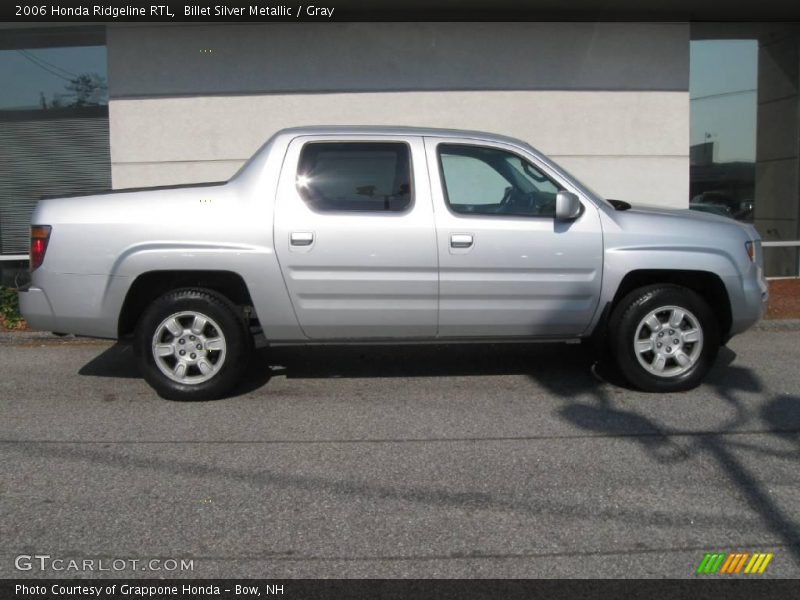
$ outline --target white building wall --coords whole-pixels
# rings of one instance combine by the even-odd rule
[[[274,132],[286,126],[321,124],[382,124],[478,129],[521,138],[551,156],[604,196],[667,206],[688,206],[689,178],[688,25],[679,24],[486,23],[359,23],[331,25],[306,24],[141,26],[112,26],[108,32],[112,177],[115,188],[226,179]]]

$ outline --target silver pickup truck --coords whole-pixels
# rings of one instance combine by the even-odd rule
[[[625,202],[603,199],[528,144],[514,139],[478,132],[410,128],[316,127],[287,129],[276,134],[226,183],[113,191],[105,194],[41,200],[32,216],[31,283],[20,295],[22,312],[33,328],[105,338],[132,338],[143,376],[163,397],[186,400],[223,397],[240,378],[257,339],[268,345],[398,341],[439,342],[538,340],[560,341],[593,340],[633,387],[665,393],[695,387],[711,367],[720,345],[758,321],[767,301],[760,239],[754,228],[720,216],[683,210],[633,208]]]

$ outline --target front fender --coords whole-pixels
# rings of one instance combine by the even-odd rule
[[[593,332],[604,315],[603,309],[611,306],[626,276],[634,272],[643,271],[660,271],[668,273],[677,273],[677,277],[671,277],[666,280],[675,283],[680,283],[680,273],[695,273],[710,274],[719,278],[725,287],[735,322],[737,315],[747,303],[737,260],[731,253],[722,248],[711,248],[695,246],[677,246],[665,245],[635,246],[631,245],[606,250],[604,260],[604,272],[600,305],[587,333]],[[604,316],[608,316],[608,309]]]

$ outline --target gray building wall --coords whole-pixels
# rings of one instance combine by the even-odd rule
[[[655,23],[359,23],[330,25],[310,24],[108,25],[107,36],[109,66],[112,179],[115,188],[228,178],[273,132],[287,126],[314,124],[389,124],[478,129],[520,137],[550,155],[604,196],[670,206],[688,206],[689,175],[688,24]]]
[[[759,38],[759,62],[756,170],[756,195],[754,207],[755,224],[764,239],[780,241],[800,239],[800,103],[798,95],[798,86],[800,82],[800,26],[773,26],[770,30],[761,32]],[[767,274],[774,276],[798,275],[797,248],[769,248],[765,255]]]

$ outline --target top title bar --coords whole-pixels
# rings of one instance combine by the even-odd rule
[[[310,21],[318,22],[397,21],[785,21],[800,21],[800,3],[791,3],[784,0],[736,0],[701,2],[694,0],[620,0],[610,3],[606,0],[386,0],[321,0],[317,3],[257,0],[233,0],[213,2],[176,2],[169,0],[146,2],[135,0],[120,3],[86,0],[13,0],[0,5],[0,21],[15,22],[200,22],[204,21],[249,22],[287,22]]]

